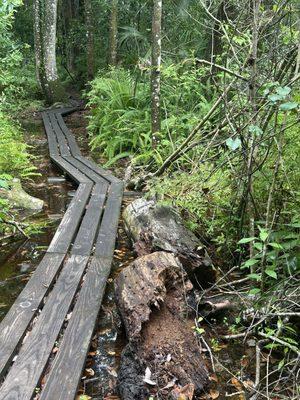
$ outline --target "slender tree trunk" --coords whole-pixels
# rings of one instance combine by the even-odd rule
[[[153,0],[153,8],[152,31],[152,46],[151,79],[151,87],[152,109],[152,139],[153,147],[156,147],[158,138],[157,137],[161,129],[160,106],[160,82],[161,74],[160,70],[161,66],[161,40],[162,18],[162,0]]]
[[[114,66],[116,66],[117,62],[117,45],[118,23],[118,0],[111,0],[111,5],[110,26],[109,41],[109,65]]]
[[[67,67],[70,72],[74,72],[75,69],[74,64],[75,60],[74,53],[74,46],[71,29],[72,29],[72,23],[74,18],[73,1],[71,0],[67,0],[65,5],[66,25],[66,41],[67,39],[66,47],[67,63]]]
[[[57,16],[57,0],[45,0],[45,30],[43,35],[44,39],[44,62],[46,83],[45,84],[47,88],[48,94],[50,99],[53,100],[57,99],[56,94],[58,79],[57,67],[56,62],[56,38]]]
[[[57,101],[63,101],[65,97],[64,91],[58,77],[56,61],[56,39],[57,17],[57,0],[34,0],[34,14],[35,54],[36,62],[37,78],[45,95],[47,101],[50,103]]]
[[[94,42],[93,25],[92,8],[92,4],[91,0],[86,0],[84,1],[85,9],[85,20],[86,24],[87,46],[87,74],[89,80],[93,79],[94,75]]]
[[[40,11],[40,1],[38,0],[34,0],[33,4],[34,22],[34,46],[35,52],[36,74],[36,78],[39,85],[42,90],[41,78],[40,74],[41,74],[42,51],[41,35],[40,28],[41,30]]]
[[[211,41],[209,50],[210,50],[209,58],[212,63],[216,63],[216,57],[222,53],[222,37],[223,33],[220,24],[221,23],[225,20],[225,9],[224,11],[225,5],[223,0],[218,7],[217,18],[219,22],[215,21],[213,25],[213,27],[211,35]],[[212,65],[212,70],[214,70],[214,68]]]
[[[252,65],[249,83],[249,98],[251,105],[253,117],[252,120],[254,125],[258,124],[257,123],[257,55],[259,35],[259,11],[261,0],[253,0],[252,6],[253,14],[252,39],[252,47],[250,60]],[[248,151],[247,171],[248,179],[248,185],[247,196],[249,220],[249,236],[254,238],[255,234],[255,228],[254,224],[255,220],[254,215],[255,211],[252,203],[253,195],[253,162],[255,158],[257,150],[254,134],[250,132]],[[250,258],[254,257],[254,249],[253,244],[254,243],[250,242]]]

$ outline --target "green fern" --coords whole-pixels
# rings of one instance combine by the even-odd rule
[[[181,64],[169,64],[162,69],[162,97],[163,101],[162,122],[162,130],[159,134],[159,143],[154,152],[152,148],[151,119],[150,108],[151,100],[147,72],[144,77],[135,77],[128,71],[122,68],[99,74],[91,84],[91,90],[87,93],[88,104],[91,108],[91,114],[89,120],[90,145],[93,151],[101,151],[109,160],[115,160],[117,155],[127,153],[133,155],[133,161],[138,164],[150,164],[154,166],[161,165],[164,159],[172,150],[174,144],[182,142],[199,119],[210,108],[210,104],[204,97],[205,88],[199,82],[199,69],[192,70]]]

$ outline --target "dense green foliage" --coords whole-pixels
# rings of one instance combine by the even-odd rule
[[[20,127],[1,111],[0,112],[0,155],[1,153],[0,162],[0,168],[1,174],[6,174],[15,175],[21,177],[27,177],[33,174],[34,168],[31,163],[30,156],[28,152],[28,146],[24,142],[23,133]]]
[[[9,0],[11,1],[0,2],[0,189],[9,190],[9,182],[15,177],[26,179],[35,174],[35,168],[32,163],[32,158],[29,147],[25,143],[22,129],[16,120],[17,114],[29,109],[35,110],[41,103],[37,98],[38,88],[35,76],[35,67],[33,61],[34,57],[30,47],[15,36],[13,31],[15,20],[15,14],[23,2],[19,0]],[[12,225],[3,225],[1,222],[12,217],[10,213],[10,205],[8,201],[4,199],[0,199],[0,231],[7,233],[13,229]]]
[[[34,98],[37,88],[37,84],[35,78],[34,66],[32,62],[33,56],[27,44],[22,43],[13,36],[13,29],[17,8],[21,6],[22,1],[16,0],[11,0],[0,3],[0,174],[9,174],[24,177],[28,177],[34,170],[30,161],[30,157],[28,152],[28,148],[24,142],[22,131],[18,123],[13,121],[10,114],[22,110],[30,104],[32,107],[36,106]]]
[[[12,29],[14,25],[15,15],[18,6],[22,5],[22,1],[15,0],[3,3],[0,7],[0,110],[12,112],[19,111],[30,105],[32,108],[34,102],[38,105],[40,104],[35,100],[38,92],[37,83],[35,77],[35,70],[33,54],[28,44],[22,42],[14,37]]]
[[[285,311],[282,295],[297,289],[300,267],[300,245],[299,234],[300,224],[299,181],[300,177],[299,136],[299,31],[295,14],[297,3],[276,1],[272,7],[261,3],[255,12],[243,3],[229,2],[224,12],[221,2],[213,2],[205,9],[205,2],[182,1],[172,9],[166,3],[164,17],[163,62],[161,69],[161,129],[154,147],[152,143],[149,80],[151,68],[148,63],[150,38],[145,27],[147,12],[138,28],[135,24],[120,29],[119,55],[123,66],[108,72],[101,71],[91,83],[91,90],[86,94],[92,108],[89,124],[91,149],[106,154],[110,165],[129,155],[131,166],[136,167],[137,183],[143,174],[155,173],[155,179],[145,179],[149,197],[155,196],[164,203],[175,205],[183,214],[189,227],[195,231],[212,252],[218,264],[222,258],[222,275],[224,265],[237,266],[249,282],[247,293],[253,297],[252,305],[256,312],[262,312],[267,301],[269,310]],[[283,327],[282,316],[268,317],[257,327],[262,335],[281,336],[283,343],[268,343],[265,347],[271,351],[280,350],[282,358],[277,367],[282,368],[293,359],[293,352],[297,352],[297,329],[289,322]],[[239,318],[233,334],[248,328],[248,324]],[[208,24],[214,33],[213,38],[203,31],[203,26]],[[209,116],[204,118],[219,97],[220,102]],[[129,51],[124,51],[124,44]]]
[[[180,64],[165,65],[162,70],[162,85],[163,107],[162,111],[163,117],[162,126],[157,147],[154,152],[152,148],[151,125],[151,115],[149,107],[150,100],[149,85],[149,75],[147,71],[137,71],[135,75],[123,69],[116,69],[103,74],[101,71],[91,84],[91,89],[87,95],[89,100],[88,105],[92,107],[92,113],[90,118],[89,129],[91,137],[91,145],[93,150],[97,149],[103,152],[111,160],[116,161],[120,155],[124,156],[133,155],[135,164],[146,164],[151,163],[152,167],[159,165],[171,150],[182,142],[201,116],[209,110],[211,94],[207,86],[201,85],[200,78],[202,73],[201,69]]]

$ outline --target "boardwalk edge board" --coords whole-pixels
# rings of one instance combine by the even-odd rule
[[[77,110],[77,107],[43,110],[42,117],[48,142],[50,159],[78,185],[75,195],[67,209],[41,262],[0,325],[0,400],[31,400],[39,387],[41,400],[74,400],[78,387],[105,290],[106,282],[111,270],[123,193],[123,182],[82,155],[74,137],[65,124],[63,117]],[[59,342],[59,349],[54,356],[51,351]]]

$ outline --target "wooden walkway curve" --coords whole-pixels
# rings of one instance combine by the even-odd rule
[[[65,214],[42,261],[0,325],[0,400],[32,400],[39,392],[39,400],[70,400],[75,398],[104,293],[107,279],[110,273],[123,193],[123,183],[109,173],[82,156],[74,137],[64,123],[63,116],[76,110],[68,108],[46,111],[42,113],[43,120],[48,140],[50,157],[53,162],[78,184],[76,193]],[[57,353],[53,354],[53,347],[59,347]],[[44,383],[40,389],[42,377]]]

